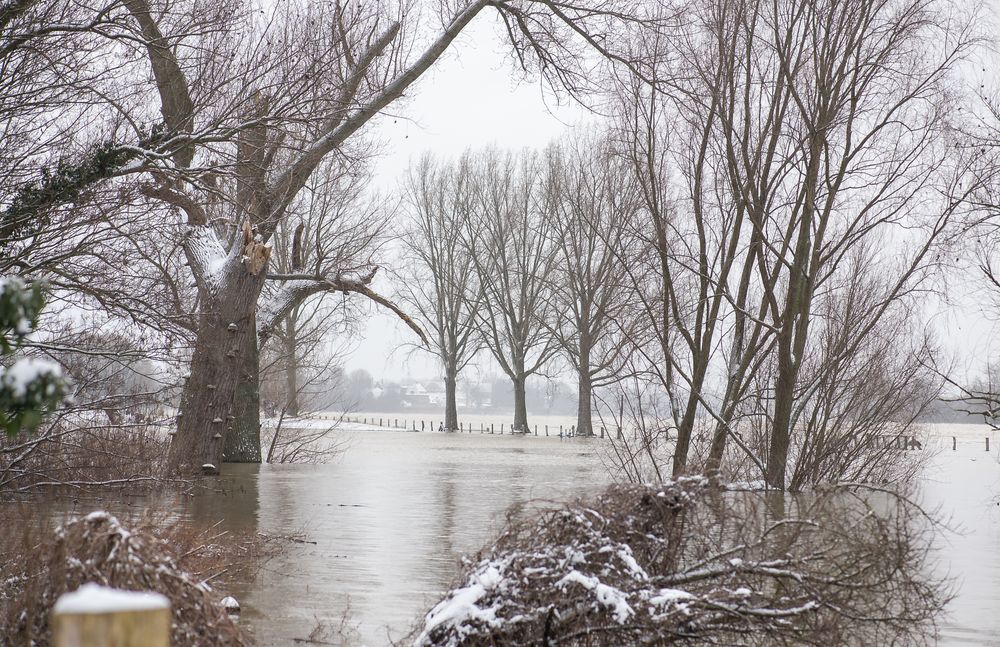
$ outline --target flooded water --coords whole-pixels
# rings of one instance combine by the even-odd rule
[[[306,638],[318,620],[338,627],[345,616],[355,630],[347,644],[377,646],[399,639],[451,584],[462,556],[473,553],[497,533],[511,504],[541,499],[562,501],[597,492],[610,481],[601,459],[606,441],[592,439],[356,430],[337,432],[346,441],[339,457],[327,465],[225,466],[221,493],[198,493],[175,506],[180,514],[211,522],[224,518],[226,525],[279,534],[300,533],[308,543],[293,543],[283,555],[268,563],[258,579],[235,592],[243,605],[242,622],[250,627],[262,645],[294,645],[294,638]],[[956,596],[942,622],[942,645],[1000,645],[1000,439],[983,427],[965,425],[934,428],[935,437],[924,445],[932,457],[924,478],[923,493],[927,508],[940,507],[959,531],[942,539],[939,568],[956,578]],[[985,450],[986,435],[991,435],[991,452]],[[331,636],[331,644],[344,644]],[[958,436],[953,452],[952,435]]]
[[[1000,472],[998,435],[979,425],[940,425],[934,430],[937,436],[930,444],[934,456],[924,474],[923,489],[927,508],[939,506],[956,532],[946,534],[941,538],[940,561],[939,567],[955,579],[957,597],[949,604],[947,617],[943,619],[941,645],[952,646],[1000,646],[1000,504]],[[985,439],[990,436],[990,452],[986,451]],[[953,435],[956,439],[954,451],[952,440]]]
[[[349,609],[351,623],[357,625],[356,644],[383,645],[402,635],[451,583],[461,556],[476,551],[499,529],[510,504],[538,499],[562,500],[598,491],[607,481],[606,472],[594,450],[594,440],[489,435],[388,432],[347,432],[348,446],[342,457],[329,465],[262,466],[255,480],[251,469],[231,477],[234,498],[257,497],[256,524],[262,532],[305,531],[305,537],[316,544],[297,544],[268,567],[254,587],[242,593],[243,617],[263,645],[289,645],[295,637],[306,637],[318,618],[336,625]],[[241,506],[241,514],[248,514],[250,506]]]

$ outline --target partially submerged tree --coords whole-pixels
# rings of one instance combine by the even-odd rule
[[[607,135],[592,133],[553,146],[546,154],[547,198],[545,217],[553,223],[550,231],[556,256],[550,279],[551,321],[544,320],[567,362],[577,375],[578,393],[577,435],[592,436],[594,391],[627,378],[629,360],[641,333],[637,325],[635,299],[627,268],[638,261],[639,249],[634,243],[633,234],[641,204],[637,181]]]
[[[142,151],[150,179],[142,189],[149,200],[166,204],[184,216],[181,243],[198,289],[199,313],[190,375],[185,385],[170,461],[181,471],[223,460],[260,461],[257,329],[267,330],[301,300],[323,291],[356,292],[403,313],[368,288],[377,268],[338,268],[326,275],[276,275],[269,271],[271,238],[311,176],[328,156],[347,155],[365,125],[398,99],[432,66],[470,21],[489,5],[512,19],[514,44],[526,61],[537,60],[544,73],[569,81],[576,61],[564,59],[570,41],[582,34],[586,43],[609,55],[605,35],[629,15],[606,5],[596,8],[547,3],[528,6],[475,0],[442,10],[440,26],[425,43],[416,36],[421,19],[394,5],[366,6],[283,3],[265,12],[266,20],[239,4],[215,7],[213,13],[174,4],[162,11],[143,0],[125,2],[134,28],[127,43],[139,42],[151,67],[164,125],[156,131],[157,148]],[[258,321],[258,300],[268,280],[284,283],[267,309],[272,321]],[[193,26],[192,15],[204,26]]]
[[[477,277],[475,259],[463,243],[462,232],[467,232],[476,207],[476,188],[471,157],[468,153],[456,162],[444,163],[429,155],[425,156],[410,170],[405,187],[409,216],[402,238],[409,270],[400,274],[400,294],[409,311],[417,314],[419,323],[428,333],[428,349],[441,361],[445,385],[445,412],[444,427],[448,430],[460,429],[457,407],[457,387],[459,375],[475,357],[482,345],[476,329],[477,311],[483,307],[481,287]]]
[[[466,222],[464,230],[466,254],[472,259],[481,296],[480,306],[475,312],[475,324],[482,342],[514,387],[514,416],[512,428],[522,430],[528,429],[525,383],[529,377],[540,372],[558,350],[546,323],[552,306],[550,277],[556,268],[556,249],[552,237],[553,222],[547,215],[547,203],[552,198],[544,183],[544,167],[537,154],[527,151],[516,153],[487,149],[474,158],[476,190],[473,217]]]
[[[690,445],[697,420],[709,418],[712,437],[706,468],[717,471],[732,442],[773,488],[784,489],[798,457],[792,450],[830,368],[859,351],[882,322],[907,309],[918,291],[929,287],[936,256],[951,242],[953,220],[971,189],[959,185],[965,158],[953,146],[949,117],[955,102],[952,80],[955,68],[974,42],[967,19],[942,2],[821,2],[760,4],[742,2],[704,4],[686,39],[655,43],[659,94],[628,83],[621,130],[642,186],[652,224],[647,240],[654,260],[643,307],[660,343],[650,363],[670,393],[679,437],[672,470],[677,475],[689,470]],[[822,370],[807,371],[809,357],[818,354],[826,327],[818,314],[851,283],[851,261],[858,250],[864,250],[864,272],[889,277],[878,289],[879,296],[851,319],[847,341]],[[749,430],[767,438],[767,450],[760,454],[743,440]],[[713,376],[721,377],[721,387],[712,387]]]

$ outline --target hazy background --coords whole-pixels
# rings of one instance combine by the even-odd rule
[[[578,124],[594,119],[590,113],[578,105],[552,95],[538,83],[525,80],[504,45],[500,25],[493,14],[481,14],[409,94],[407,103],[390,118],[385,118],[378,124],[377,135],[381,153],[375,163],[374,189],[387,195],[397,194],[398,185],[411,161],[430,149],[441,156],[456,156],[466,149],[495,144],[505,148],[540,147]],[[927,326],[934,330],[942,347],[948,350],[959,377],[973,377],[981,373],[988,357],[995,352],[996,323],[986,314],[993,306],[970,285],[961,285],[960,277],[952,276],[953,285],[943,286],[944,298],[929,294],[924,303]],[[401,382],[439,378],[438,366],[429,354],[401,346],[416,338],[395,316],[370,306],[370,316],[348,343],[345,370],[365,369],[377,380],[388,379]],[[501,376],[484,351],[477,367],[472,365],[462,379],[488,379]],[[373,287],[388,296],[393,290],[391,254]],[[572,375],[562,374],[558,377],[572,384]],[[979,272],[973,264],[968,272]]]

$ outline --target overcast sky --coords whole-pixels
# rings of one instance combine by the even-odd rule
[[[588,114],[576,105],[558,105],[554,98],[545,94],[537,82],[521,81],[508,56],[492,13],[483,13],[464,32],[441,61],[409,92],[410,97],[399,118],[383,118],[376,133],[383,141],[383,154],[375,162],[376,186],[383,191],[394,191],[411,160],[429,150],[445,156],[457,156],[468,147],[479,147],[491,144],[514,148],[543,146],[575,124],[588,121]],[[346,362],[348,370],[363,368],[375,375],[398,379],[438,376],[437,366],[426,353],[396,350],[402,343],[413,340],[413,334],[393,316],[377,313],[365,324],[362,337],[351,341],[355,349]],[[376,281],[375,288],[387,294],[392,290],[384,272]]]
[[[410,91],[408,101],[398,117],[383,117],[376,132],[382,143],[383,154],[375,161],[376,185],[380,191],[394,192],[410,161],[429,149],[443,156],[458,156],[465,148],[496,144],[508,148],[542,147],[576,125],[593,119],[582,107],[566,104],[561,105],[536,82],[522,80],[510,60],[493,13],[484,13],[464,32],[441,61]],[[940,343],[954,355],[959,375],[974,376],[995,349],[996,325],[974,295],[966,294],[957,279],[948,291],[950,303],[929,297],[925,302],[927,322],[937,332]],[[348,370],[363,368],[376,376],[397,380],[438,377],[439,369],[429,354],[399,349],[402,343],[414,340],[413,334],[393,316],[377,311],[362,327],[361,334],[350,341],[353,350],[346,360]],[[385,294],[391,294],[391,282],[384,271],[374,286]],[[486,361],[480,371],[487,376],[496,373]]]

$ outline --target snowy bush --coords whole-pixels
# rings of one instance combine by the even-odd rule
[[[415,646],[582,645],[664,645],[668,644],[823,645],[923,644],[933,642],[933,620],[944,604],[943,582],[929,579],[922,567],[930,544],[925,527],[910,518],[920,513],[907,499],[883,492],[838,489],[797,503],[789,498],[790,512],[774,505],[770,494],[714,490],[705,479],[689,478],[659,486],[612,487],[595,501],[511,518],[496,542],[472,561],[462,579],[427,615],[412,637]]]
[[[180,647],[241,647],[252,644],[251,640],[231,619],[212,587],[184,567],[208,560],[213,576],[219,573],[221,565],[235,568],[240,560],[238,543],[218,545],[202,535],[187,536],[174,534],[172,529],[143,527],[127,529],[111,514],[98,510],[56,529],[54,538],[34,537],[29,551],[18,555],[4,555],[0,550],[0,645],[45,647],[51,644],[52,634],[49,622],[52,608],[62,594],[90,583],[127,591],[156,592],[169,599],[171,610],[171,644]]]
[[[43,414],[58,404],[65,392],[65,386],[59,366],[51,362],[32,358],[20,358],[0,367],[0,426],[6,434],[13,435],[24,429],[34,429],[41,421]],[[44,302],[41,288],[36,284],[28,286],[19,277],[0,277],[0,359],[6,359],[12,356],[24,338],[33,331]]]

